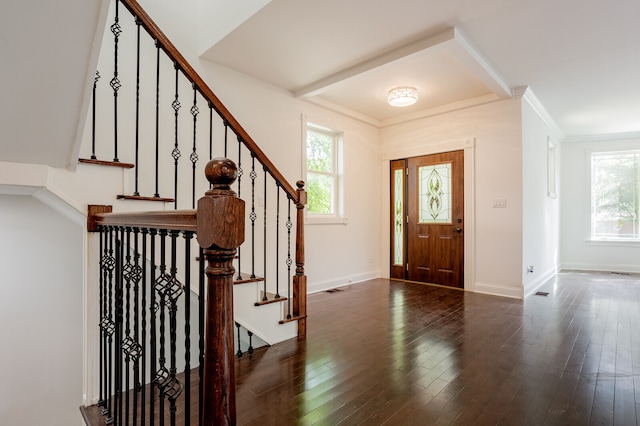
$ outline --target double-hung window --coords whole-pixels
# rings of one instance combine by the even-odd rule
[[[640,197],[640,150],[633,150],[629,151],[603,152],[591,152],[591,240],[617,240],[640,241],[639,203]]]
[[[307,124],[306,139],[306,188],[308,195],[307,218],[324,219],[337,218],[341,216],[341,175],[340,171],[341,155],[341,134],[322,127]]]

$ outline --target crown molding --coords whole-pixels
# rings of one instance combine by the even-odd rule
[[[550,130],[551,131],[551,135],[557,142],[561,142],[566,139],[566,135],[539,100],[535,95],[530,87],[526,86],[521,86],[512,89],[512,97],[515,99],[521,99],[527,102]]]

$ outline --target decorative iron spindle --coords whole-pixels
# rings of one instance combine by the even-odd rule
[[[276,189],[277,193],[276,202],[276,253],[275,257],[276,261],[276,269],[275,273],[276,279],[276,289],[275,298],[277,299],[281,297],[279,291],[279,252],[280,220],[280,183],[276,181]]]
[[[155,40],[156,52],[156,92],[155,115],[155,192],[154,197],[159,198],[159,150],[160,152],[159,143],[159,125],[160,119],[159,115],[160,97],[160,45],[158,41],[159,40]]]
[[[102,264],[103,270],[106,275],[107,287],[106,300],[107,306],[106,315],[102,318],[100,326],[102,330],[106,348],[105,361],[105,405],[101,413],[103,416],[108,416],[107,420],[112,419],[113,397],[113,358],[112,354],[113,346],[113,335],[115,331],[115,324],[113,314],[113,282],[114,270],[116,265],[113,253],[113,227],[106,227],[106,233],[105,254],[102,260]]]
[[[169,381],[165,386],[164,392],[167,394],[170,404],[170,414],[171,426],[176,426],[177,399],[181,394],[183,389],[182,384],[177,377],[177,301],[184,291],[184,286],[177,280],[177,239],[180,233],[179,231],[170,231],[171,243],[171,260],[170,279],[163,291],[169,299],[169,315],[170,333],[169,331],[170,353]]]
[[[241,325],[237,322],[235,322],[237,337],[237,344],[238,350],[237,348],[236,354],[237,358],[241,358],[243,354],[242,350],[241,349],[241,344],[240,331]]]
[[[237,138],[238,144],[238,165],[237,163],[238,173],[237,181],[238,183],[237,190],[237,194],[238,198],[241,198],[241,179],[243,172],[241,159],[242,147],[242,141],[240,137]],[[242,280],[241,257],[241,246],[237,248],[237,280]]]
[[[185,357],[184,380],[185,397],[184,402],[184,417],[186,424],[189,424],[190,414],[190,384],[191,368],[190,364],[191,350],[191,342],[190,335],[191,331],[190,318],[191,310],[190,310],[191,276],[191,243],[194,233],[192,232],[184,232],[185,245],[184,272],[185,277],[184,294],[184,306],[185,314],[184,318],[185,344]]]
[[[252,354],[254,351],[254,349],[252,345],[252,341],[253,333],[249,330],[247,330],[247,332],[249,339],[249,346],[247,350],[249,354]]]
[[[160,230],[160,258],[159,275],[154,284],[155,289],[160,298],[159,309],[159,335],[160,351],[158,360],[159,366],[155,373],[154,383],[158,386],[160,401],[159,399],[160,419],[164,419],[165,385],[169,385],[169,372],[166,367],[165,348],[165,320],[166,294],[163,289],[165,285],[164,283],[168,278],[166,271],[166,242],[167,230]]]
[[[134,196],[139,196],[139,131],[140,109],[140,35],[141,23],[140,19],[136,17],[135,21],[136,27],[136,90],[135,113],[135,148],[134,187]]]
[[[255,180],[257,176],[255,169],[255,156],[253,152],[251,153],[252,161],[252,166],[250,174],[251,182],[251,212],[249,216],[251,221],[251,258],[252,262],[251,269],[251,274],[250,278],[256,278],[255,271],[255,221],[257,217],[255,210]]]
[[[203,398],[204,384],[204,364],[205,334],[205,315],[206,311],[205,306],[205,265],[206,265],[203,248],[199,246],[199,269],[198,298],[199,316],[198,320],[199,340],[199,366],[198,371],[199,377],[198,404],[200,416],[202,415],[202,408],[204,404]],[[199,424],[203,424],[201,416],[199,419]]]
[[[96,140],[96,101],[97,83],[100,78],[100,73],[96,69],[96,74],[94,80],[92,95],[92,144],[91,142],[92,148],[92,153],[90,159],[96,160],[97,158],[95,154],[96,150],[95,144]]]
[[[199,113],[199,109],[197,105],[197,87],[194,82],[193,87],[193,104],[190,110],[193,117],[193,143],[192,152],[190,155],[190,160],[192,163],[192,209],[195,209],[196,185],[196,164],[198,160],[198,156],[196,151],[197,117]]]
[[[287,257],[286,261],[287,269],[288,282],[287,297],[287,314],[286,318],[291,320],[291,298],[292,300],[291,288],[292,280],[291,267],[293,263],[291,255],[291,231],[292,227],[291,214],[291,210],[292,200],[290,196],[288,196],[287,219],[286,227],[287,229]]]
[[[263,168],[264,172],[264,189],[263,212],[263,294],[262,301],[268,301],[267,290],[267,176],[268,170],[265,165]]]
[[[228,137],[228,130],[229,124],[227,120],[224,120],[224,155],[225,159],[227,157]]]
[[[150,319],[150,367],[151,379],[155,382],[155,374],[157,370],[157,326],[156,321],[157,317],[157,313],[159,306],[156,300],[156,290],[154,284],[156,280],[156,241],[157,229],[150,229],[150,284],[150,303],[149,307]],[[156,403],[155,390],[155,386],[150,386],[150,406],[149,410],[150,416],[150,426],[155,426],[155,407]]]
[[[124,237],[124,228],[117,226],[115,235],[116,251],[115,300],[116,304],[115,317],[115,368],[115,395],[116,401],[113,412],[113,423],[119,426],[119,419],[123,419],[123,360],[122,356],[123,324],[123,285]]]
[[[131,228],[128,227],[124,230],[126,243],[122,244],[123,248],[126,253],[125,258],[125,262],[122,269],[124,288],[124,309],[123,313],[124,331],[122,344],[122,353],[124,356],[124,365],[125,379],[124,383],[125,401],[125,411],[128,420],[130,393],[129,389],[130,381],[130,367],[131,357],[128,349],[133,346],[133,341],[130,337],[131,330],[130,325],[130,313],[131,285],[133,270],[133,266],[130,253],[131,241]]]
[[[174,62],[175,74],[175,95],[174,100],[171,105],[174,110],[174,115],[175,119],[174,124],[174,136],[175,134],[174,148],[171,154],[174,160],[174,209],[177,209],[178,201],[178,161],[181,155],[179,148],[179,144],[178,129],[180,104],[179,99],[179,67],[176,61]]]
[[[147,300],[146,296],[147,292],[147,269],[149,266],[147,263],[147,237],[149,233],[148,228],[144,228],[141,230],[142,234],[142,266],[141,264],[142,276],[141,280],[142,284],[141,293],[142,293],[141,308],[141,342],[142,342],[140,367],[141,373],[141,383],[140,388],[142,405],[141,403],[141,425],[145,426],[146,416],[146,404],[144,403],[146,400],[146,371],[147,335]]]
[[[210,161],[213,157],[213,105],[211,101],[208,101],[209,115],[209,159]],[[211,183],[210,186],[211,188]]]
[[[119,162],[118,155],[118,92],[121,86],[121,83],[118,77],[118,51],[119,37],[122,32],[122,29],[119,23],[119,0],[115,0],[115,13],[114,22],[110,28],[114,38],[114,70],[113,77],[110,82],[110,85],[113,90],[114,100],[114,162]]]
[[[99,265],[100,269],[99,276],[99,323],[100,323],[105,314],[105,284],[106,286],[105,270],[102,261],[103,256],[105,256],[104,239],[104,230],[100,227],[99,238],[99,248],[100,258]],[[105,348],[102,329],[101,329],[99,339],[99,399],[97,404],[100,408],[105,406],[104,379],[104,368],[105,370],[104,360]]]

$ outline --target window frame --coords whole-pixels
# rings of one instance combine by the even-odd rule
[[[333,186],[332,204],[333,208],[333,213],[313,213],[309,211],[308,206],[305,210],[305,223],[314,225],[331,224],[344,224],[348,223],[348,219],[344,216],[344,190],[343,167],[343,149],[344,133],[320,124],[308,122],[303,116],[302,148],[302,174],[304,182],[308,182],[308,174],[315,174],[327,176],[332,176]],[[332,136],[332,173],[309,170],[307,160],[307,139],[309,131],[314,131]]]
[[[623,246],[640,246],[640,236],[632,238],[628,238],[611,236],[598,236],[594,235],[595,206],[594,195],[594,176],[593,161],[595,156],[622,154],[635,154],[640,160],[640,149],[636,148],[618,148],[612,147],[608,149],[587,150],[586,161],[588,201],[588,215],[587,244],[592,245]],[[637,192],[637,196],[640,197],[640,176],[639,176]],[[638,223],[640,224],[640,219],[637,218]]]

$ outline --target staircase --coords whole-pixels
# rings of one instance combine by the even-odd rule
[[[98,255],[92,276],[97,290],[94,325],[99,330],[96,340],[96,374],[89,399],[96,404],[106,423],[127,424],[135,419],[167,418],[168,424],[208,424],[206,418],[233,423],[235,405],[227,402],[224,407],[212,407],[211,398],[226,401],[233,396],[233,363],[226,358],[253,351],[253,340],[269,345],[306,334],[306,277],[304,273],[304,243],[303,210],[307,200],[303,181],[293,186],[286,179],[135,0],[113,0],[93,87],[93,93],[78,172],[105,176],[100,193],[112,192],[112,200],[89,206],[89,231],[98,232],[92,242]],[[196,415],[190,415],[190,378],[195,373],[200,387]],[[215,294],[228,286],[232,295],[219,313]],[[238,247],[219,243],[229,227]],[[211,339],[210,328],[218,327],[224,342]],[[82,408],[87,425],[95,421],[90,408]],[[227,383],[206,384],[210,377]],[[220,367],[226,374],[210,373]],[[212,362],[207,375],[205,361]],[[234,206],[232,218],[227,206]]]

